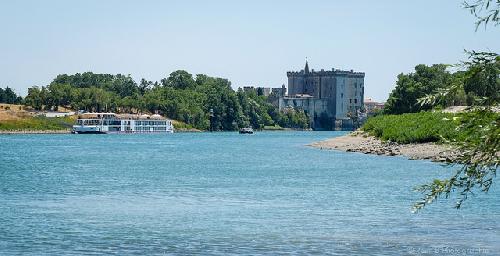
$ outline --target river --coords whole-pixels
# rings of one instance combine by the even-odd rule
[[[438,177],[448,177],[454,169],[426,161],[412,161],[401,158],[321,150],[304,145],[344,134],[340,132],[258,132],[252,135],[223,132],[219,133],[182,133],[167,135],[138,134],[120,135],[0,135],[0,254],[64,255],[101,254],[134,255],[218,255],[237,254],[270,255],[288,254],[375,255],[495,255],[500,252],[500,192],[498,178],[488,194],[480,193],[465,202],[462,209],[455,211],[453,200],[440,200],[417,214],[411,213],[411,205],[422,196],[413,191],[414,187]]]

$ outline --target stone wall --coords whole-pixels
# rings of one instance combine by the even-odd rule
[[[299,98],[295,97],[281,97],[279,100],[279,106],[280,110],[284,110],[288,108],[301,109],[305,111],[309,118],[309,122],[311,127],[315,130],[330,130],[334,128],[335,124],[334,122],[335,118],[330,110],[333,106],[333,101],[329,99],[321,99],[310,97]]]
[[[325,124],[328,123],[328,127],[334,127],[341,123],[349,123],[350,116],[356,113],[363,108],[364,90],[364,78],[365,74],[361,72],[347,71],[335,69],[328,71],[322,70],[309,72],[308,65],[306,62],[306,67],[302,70],[298,72],[287,72],[288,82],[288,97],[283,97],[280,101],[280,109],[287,106],[296,107],[301,107],[305,110],[310,113],[312,128],[323,129]],[[332,119],[327,122],[324,121],[328,118]],[[317,122],[321,119],[320,123]]]

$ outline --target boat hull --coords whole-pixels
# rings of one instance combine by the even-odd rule
[[[252,134],[254,133],[253,129],[247,128],[243,128],[239,130],[239,133],[242,134]]]
[[[74,131],[75,134],[106,134],[106,132],[98,131]]]

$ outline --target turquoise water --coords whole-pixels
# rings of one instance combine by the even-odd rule
[[[305,146],[312,142],[343,134],[339,132],[264,132],[251,135],[240,135],[236,133],[213,133],[158,135],[0,135],[0,255],[22,254],[45,255],[115,254],[120,255],[138,254],[147,255],[193,254],[210,255],[245,254],[260,255],[294,254],[371,255],[498,255],[500,251],[500,191],[498,178],[489,194],[480,194],[465,203],[462,210],[453,209],[453,201],[442,200],[418,214],[411,214],[411,204],[421,196],[411,189],[434,178],[448,176],[452,170],[427,161],[411,161],[396,157],[387,157],[321,150]]]

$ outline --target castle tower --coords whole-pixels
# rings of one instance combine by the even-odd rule
[[[287,72],[288,84],[288,96],[279,97],[279,104],[280,110],[289,107],[303,109],[309,116],[311,127],[318,130],[325,129],[333,129],[337,128],[352,129],[354,124],[351,115],[363,108],[364,88],[364,80],[365,74],[361,72],[347,71],[336,69],[330,71],[309,69],[308,61],[306,57],[304,69],[299,71],[291,71]]]

